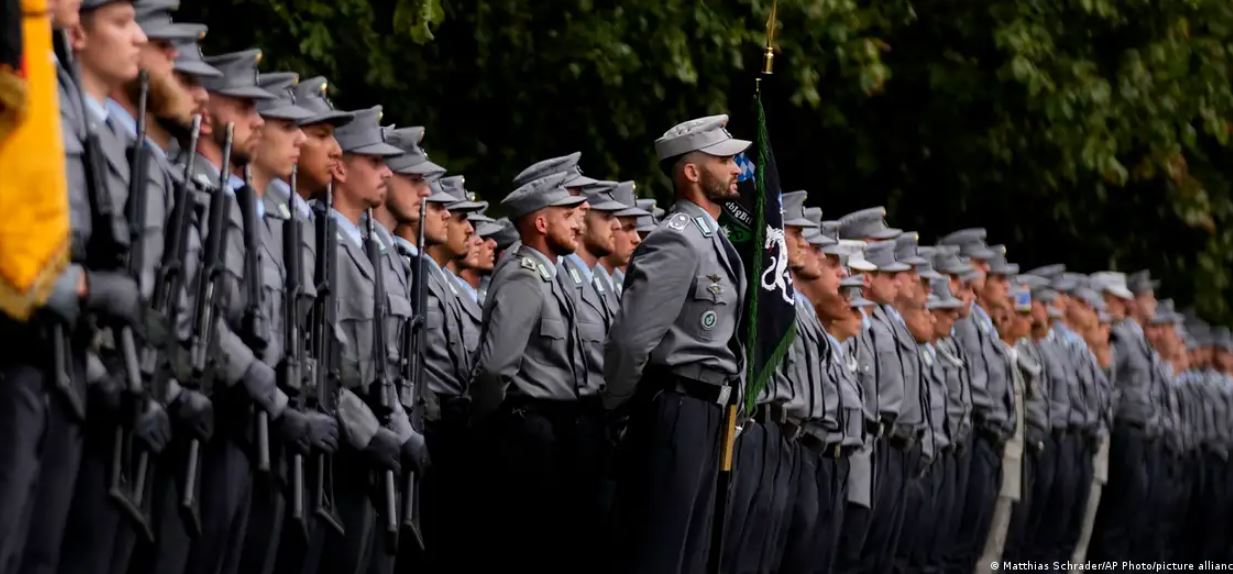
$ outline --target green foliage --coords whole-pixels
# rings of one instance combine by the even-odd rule
[[[982,225],[1026,267],[1061,260],[1081,270],[1150,268],[1165,280],[1165,292],[1221,321],[1232,321],[1233,185],[1229,178],[1229,129],[1233,108],[1233,2],[1218,0],[780,0],[775,75],[764,83],[771,133],[785,184],[808,189],[829,215],[886,202],[896,223],[934,237],[961,225]],[[666,188],[653,159],[651,143],[667,126],[700,114],[730,112],[736,133],[749,133],[749,102],[772,0],[213,0],[181,11],[210,23],[207,52],[258,45],[267,51],[269,66],[332,78],[342,108],[383,103],[390,121],[428,126],[426,142],[436,161],[468,176],[468,184],[494,202],[506,193],[513,173],[541,158],[581,149],[588,174],[640,181],[642,190]]]

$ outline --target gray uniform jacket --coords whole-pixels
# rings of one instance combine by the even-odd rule
[[[1070,428],[1071,407],[1071,388],[1077,384],[1078,368],[1071,359],[1071,354],[1064,348],[1058,329],[1051,328],[1045,338],[1036,342],[1044,368],[1048,387],[1047,391],[1049,398],[1049,428],[1055,433],[1064,431]]]
[[[973,304],[971,313],[967,318],[957,322],[955,328],[957,338],[961,344],[968,360],[972,386],[973,415],[976,426],[996,433],[1005,440],[1015,427],[1014,412],[1014,398],[1011,377],[1012,364],[992,322],[979,305]]]
[[[573,287],[556,273],[558,268],[547,256],[524,244],[514,255],[501,263],[495,270],[484,312],[484,330],[475,360],[475,366],[470,390],[475,414],[479,417],[495,411],[508,395],[554,401],[573,401],[598,394],[600,389],[589,385],[585,357],[578,332]]]
[[[858,447],[863,444],[866,438],[866,420],[862,390],[857,380],[858,362],[854,352],[855,338],[851,339],[849,344],[843,344],[823,330],[823,344],[829,346],[828,360],[826,364],[829,379],[836,381],[838,387],[840,412],[839,419],[842,435],[842,444],[846,446]]]
[[[927,386],[928,409],[926,419],[928,426],[922,441],[922,452],[926,458],[931,459],[948,447],[951,443],[947,418],[948,395],[945,357],[941,356],[934,344],[922,344],[919,353],[921,362],[922,384]]]
[[[889,423],[900,424],[900,418],[906,409],[910,409],[905,400],[906,385],[909,379],[919,380],[919,376],[914,349],[910,357],[906,356],[907,352],[906,346],[902,344],[894,318],[884,305],[880,305],[874,308],[871,317],[871,327],[867,332],[874,351],[874,382],[878,396],[878,411],[881,419]],[[916,421],[902,421],[905,425],[919,422],[919,407],[914,413],[917,417]],[[913,348],[916,343],[908,341]]]
[[[482,330],[483,318],[483,303],[486,299],[486,295],[478,301],[466,292],[469,287],[462,278],[451,272],[447,271],[446,278],[452,281],[455,287],[462,312],[463,339],[466,352],[472,356],[477,351]]]
[[[463,312],[459,294],[445,271],[429,257],[425,262],[426,275],[425,280],[426,298],[425,329],[426,344],[424,348],[425,380],[428,391],[440,397],[455,398],[466,394],[472,368],[472,356],[465,345]]]
[[[876,378],[875,355],[872,338],[869,332],[872,327],[872,321],[866,314],[860,334],[844,343],[849,354],[856,362],[855,377],[861,388],[863,403],[864,417],[867,423],[874,424],[880,420],[879,401]]]
[[[618,291],[619,285],[601,263],[594,268],[593,285],[603,301],[609,316],[614,318],[620,306],[620,295]]]
[[[622,304],[611,329],[605,351],[605,377],[608,385],[604,394],[605,405],[613,409],[633,396],[644,371],[649,367],[668,369],[678,376],[718,385],[740,380],[744,365],[744,355],[737,331],[746,284],[742,262],[709,213],[689,201],[681,200],[676,203],[673,214],[665,219],[636,250],[626,278]]]
[[[1042,448],[1051,431],[1050,422],[1050,400],[1049,391],[1050,385],[1040,349],[1040,342],[1024,338],[1016,344],[1018,369],[1023,373],[1025,402],[1024,409],[1026,420],[1025,433],[1027,444],[1037,448]]]
[[[1119,392],[1119,398],[1116,409],[1116,418],[1136,426],[1147,427],[1154,415],[1152,400],[1153,376],[1151,352],[1139,324],[1131,319],[1123,319],[1114,326],[1111,333],[1116,377],[1114,383]]]
[[[572,294],[577,312],[577,326],[587,360],[588,387],[601,388],[604,384],[603,359],[603,347],[612,318],[600,293],[595,287],[595,278],[590,276],[591,272],[580,265],[581,261],[570,256],[562,257],[557,273],[564,273],[564,282],[573,287]]]
[[[833,360],[830,346],[826,341],[815,312],[810,303],[798,294],[796,302],[796,336],[786,356],[759,397],[759,404],[775,403],[783,405],[790,415],[801,421],[808,421],[823,441],[838,442],[842,437],[839,421],[839,388],[829,368]]]
[[[948,337],[934,343],[934,348],[937,354],[937,364],[942,369],[946,387],[946,428],[950,443],[958,445],[967,444],[973,428],[971,387],[968,369],[964,354],[953,337]]]

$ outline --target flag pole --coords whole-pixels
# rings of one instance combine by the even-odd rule
[[[731,392],[728,403],[724,407],[723,426],[720,433],[718,448],[719,452],[719,465],[716,477],[716,497],[712,521],[710,547],[708,557],[708,573],[721,574],[723,567],[724,541],[726,521],[731,489],[735,476],[735,441],[740,431],[738,424],[741,406],[744,402],[738,387]],[[777,20],[777,0],[773,0],[767,23],[766,39],[761,76],[773,75],[774,51],[774,38]],[[755,101],[760,109],[760,90],[762,77],[755,77]]]

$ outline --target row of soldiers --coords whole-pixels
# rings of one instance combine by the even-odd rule
[[[738,197],[738,156],[751,145],[728,134],[724,115],[673,126],[653,146],[673,189],[671,213],[636,197],[633,182],[600,181],[581,174],[578,153],[537,162],[516,176],[496,221],[459,176],[428,160],[422,128],[381,126],[381,108],[334,110],[325,79],[259,71],[259,50],[202,56],[203,25],[173,21],[177,0],[61,0],[52,6],[73,232],[73,261],[34,320],[0,322],[7,346],[0,353],[0,572],[460,572],[490,570],[662,572],[972,572],[994,561],[1230,559],[1233,336],[1156,303],[1148,274],[1076,274],[1054,264],[1022,273],[980,229],[965,229],[922,247],[917,234],[890,228],[880,207],[825,221],[803,191],[782,194],[786,284],[791,285],[797,333],[774,377],[741,414],[731,489],[717,494],[724,407],[745,393],[745,352],[738,330],[749,285],[744,263],[719,223],[722,204]]]

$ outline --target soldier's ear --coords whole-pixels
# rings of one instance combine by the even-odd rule
[[[85,49],[86,45],[86,34],[82,23],[81,21],[68,28],[71,49],[75,52],[79,52]],[[88,17],[83,15],[81,20],[84,20]]]
[[[701,170],[699,164],[692,162],[686,162],[682,167],[682,174],[686,180],[692,183],[696,183],[700,182],[701,176]]]
[[[541,210],[534,218],[533,222],[536,232],[547,236],[548,232],[549,222],[545,211]]]

